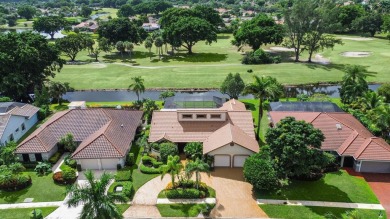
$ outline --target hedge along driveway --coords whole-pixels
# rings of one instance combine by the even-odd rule
[[[345,202],[358,203],[364,203],[379,204],[379,201],[365,180],[361,178],[357,178],[348,174],[344,169],[336,172],[326,174],[322,179],[313,182],[307,181],[292,181],[290,185],[282,188],[280,193],[264,191],[257,191],[256,194],[257,198],[262,199],[282,199],[297,200],[320,201]]]
[[[14,192],[10,192],[0,191],[0,204],[20,203],[24,201],[24,199],[29,198],[34,198],[33,202],[42,202],[59,201],[63,201],[65,197],[66,186],[61,186],[55,184],[52,178],[52,173],[45,176],[39,176],[33,171],[28,171],[24,172],[31,176],[32,181],[32,185],[22,190]]]

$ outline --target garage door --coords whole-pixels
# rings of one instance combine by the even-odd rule
[[[117,168],[117,161],[119,160],[115,159],[101,159],[102,167],[102,169],[107,170],[112,170]]]
[[[363,172],[383,173],[390,173],[390,162],[379,162],[367,161],[363,161],[361,164],[361,166],[360,171]]]
[[[86,170],[87,169],[92,169],[90,170],[99,169],[99,167],[98,160],[96,159],[84,159],[82,160],[81,161],[81,165],[82,169]]]
[[[248,155],[238,155],[234,156],[234,164],[233,162],[234,167],[243,167],[245,160],[245,159],[249,157]]]
[[[215,155],[214,158],[214,166],[217,167],[230,167],[230,156],[228,155]]]

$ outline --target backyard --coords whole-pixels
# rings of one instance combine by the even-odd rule
[[[110,54],[102,53],[99,59],[103,63],[95,63],[80,65],[65,65],[61,72],[57,74],[54,80],[68,82],[76,89],[126,89],[132,77],[141,76],[145,79],[145,88],[218,88],[227,74],[236,72],[240,73],[245,82],[250,82],[252,75],[267,75],[275,77],[283,84],[297,84],[330,81],[340,81],[343,74],[342,70],[346,64],[362,64],[368,67],[369,71],[378,73],[376,77],[367,78],[371,82],[390,82],[390,75],[385,73],[390,66],[387,60],[390,55],[388,51],[389,41],[384,39],[373,38],[363,41],[359,37],[349,36],[338,36],[344,39],[344,45],[338,45],[332,50],[327,50],[321,53],[323,57],[330,60],[331,64],[310,64],[305,62],[295,63],[285,59],[281,64],[259,65],[240,65],[241,53],[229,43],[233,37],[228,34],[220,34],[217,42],[210,46],[201,41],[195,45],[195,55],[187,55],[184,50],[173,56],[160,60],[156,57],[149,58],[149,53],[142,45],[136,46],[131,59],[128,55],[121,56],[114,51]],[[349,51],[362,51],[371,52],[368,57],[345,57],[340,54]],[[88,56],[88,51],[83,51],[76,58],[80,61],[93,61],[95,58]],[[275,50],[274,53],[281,53],[283,57],[289,57],[291,52]],[[305,61],[305,53],[300,60]],[[247,73],[250,68],[254,73]],[[264,48],[268,49],[273,45],[269,45]]]

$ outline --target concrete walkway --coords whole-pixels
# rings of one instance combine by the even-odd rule
[[[356,203],[334,202],[316,201],[294,200],[284,200],[264,199],[258,199],[257,202],[260,205],[266,204],[277,205],[284,205],[303,206],[307,206],[328,207],[347,208],[360,209],[381,210],[385,210],[381,204],[376,204]]]
[[[26,203],[8,204],[0,204],[0,209],[5,209],[22,208],[30,208],[47,207],[52,207],[61,206],[63,202],[64,201],[58,201],[54,202],[36,202]]]
[[[174,199],[162,198],[158,198],[157,200],[157,204],[214,204],[216,203],[216,199],[214,198],[194,199]]]
[[[61,171],[60,167],[64,161],[65,156],[69,154],[69,152],[65,152],[60,158],[57,162],[52,168],[53,173],[59,172]]]

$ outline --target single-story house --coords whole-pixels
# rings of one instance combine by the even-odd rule
[[[181,152],[186,143],[191,142],[203,142],[203,154],[214,155],[214,167],[242,167],[245,160],[248,156],[259,151],[259,146],[256,140],[254,131],[253,120],[251,111],[246,110],[245,105],[241,102],[233,99],[223,104],[220,108],[169,109],[158,111],[154,111],[153,114],[149,138],[149,142],[153,142],[170,141],[178,144]]]
[[[367,172],[390,173],[390,146],[384,139],[376,137],[371,133],[353,116],[344,112],[315,112],[293,111],[269,111],[269,117],[271,125],[276,125],[282,119],[289,116],[294,117],[298,120],[303,120],[311,124],[322,131],[325,137],[325,139],[321,147],[322,150],[331,152],[340,156],[340,166],[353,167],[356,172]]]
[[[74,159],[81,165],[82,169],[97,169],[99,170],[116,169],[118,164],[124,165],[126,156],[129,151],[136,132],[137,127],[141,124],[142,115],[142,111],[133,111],[109,109],[101,109],[72,109],[56,113],[49,120],[43,124],[17,147],[16,152],[23,161],[35,161],[48,160],[58,149],[57,144],[62,137],[69,133],[73,135],[78,146],[71,156]]]
[[[0,146],[6,144],[11,141],[17,141],[33,127],[37,123],[38,119],[38,114],[39,108],[29,104],[24,103],[12,102],[2,102],[0,105]]]

